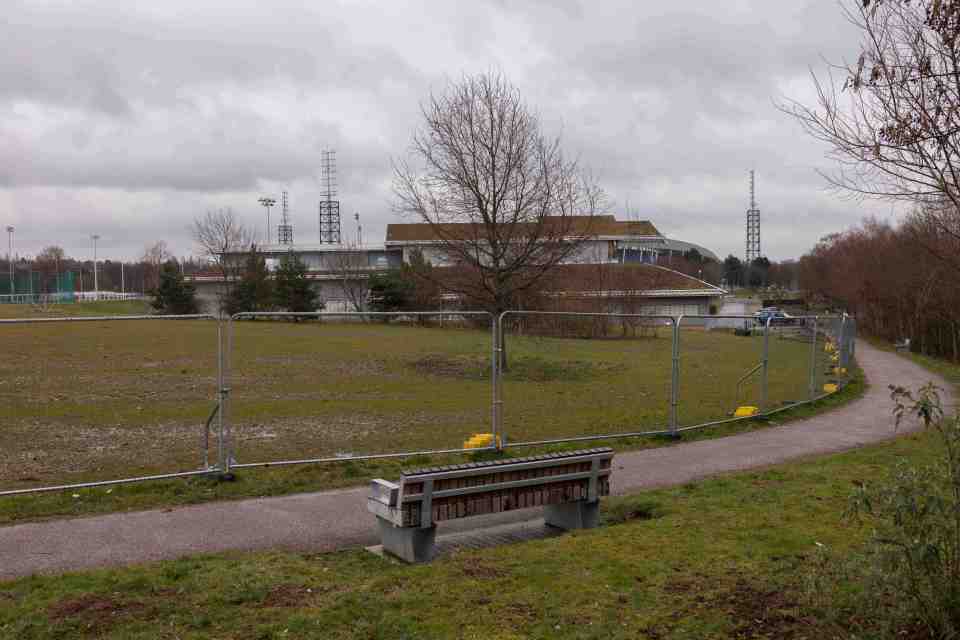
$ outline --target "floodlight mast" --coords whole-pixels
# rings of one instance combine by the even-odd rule
[[[8,253],[7,255],[9,271],[9,282],[10,288],[9,292],[11,296],[15,294],[14,270],[12,252],[12,240],[15,229],[11,224],[5,227],[8,234]]]
[[[266,210],[267,229],[266,244],[269,245],[271,240],[270,221],[270,208],[275,205],[276,201],[274,198],[268,197],[261,197],[258,201]]]
[[[94,279],[94,299],[99,300],[98,274],[97,265],[97,242],[101,237],[97,234],[93,234],[91,237],[93,241],[93,251],[94,257],[93,261]]]

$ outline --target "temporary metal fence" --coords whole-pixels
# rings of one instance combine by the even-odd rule
[[[8,496],[123,484],[146,481],[188,477],[211,474],[219,472],[219,465],[213,467],[209,463],[209,431],[215,417],[217,433],[223,434],[222,414],[217,404],[198,437],[202,454],[202,462],[197,469],[112,479],[34,487],[21,489],[0,491],[0,496]],[[105,322],[112,323],[131,321],[164,321],[209,320],[215,323],[217,339],[216,348],[216,380],[217,388],[222,390],[224,386],[223,371],[223,334],[221,321],[218,317],[208,314],[192,314],[188,315],[138,315],[116,316],[59,317],[0,319],[0,325],[101,323]],[[221,437],[218,443],[218,458],[222,460],[226,455]],[[132,456],[142,455],[141,451],[133,451]]]
[[[509,431],[505,414],[506,400],[504,390],[502,368],[495,382],[494,412],[496,431],[500,437],[504,447],[523,447],[545,445],[560,443],[644,435],[665,434],[675,431],[677,422],[677,389],[676,378],[678,371],[677,362],[679,358],[678,343],[677,318],[666,315],[655,315],[632,313],[608,313],[552,311],[521,311],[509,310],[498,316],[494,339],[498,361],[502,361],[505,353],[506,341],[505,321],[533,318],[538,319],[549,319],[561,322],[565,319],[584,321],[616,321],[625,327],[630,323],[638,323],[648,326],[669,326],[672,340],[671,357],[672,363],[670,379],[668,422],[662,429],[648,430],[629,428],[612,433],[581,434],[570,436],[511,441],[507,438]]]
[[[507,311],[496,317],[487,312],[446,310],[414,312],[244,312],[225,319],[206,314],[175,316],[112,316],[104,317],[0,319],[0,324],[104,322],[143,320],[210,320],[216,323],[217,337],[216,354],[217,364],[215,397],[201,435],[201,461],[199,469],[98,481],[0,491],[0,496],[6,496],[205,475],[227,476],[240,469],[462,453],[593,440],[647,436],[675,436],[688,431],[769,415],[826,397],[823,384],[830,381],[841,386],[849,379],[848,369],[855,354],[856,324],[851,316],[811,316],[791,319],[789,325],[756,322],[753,316],[730,317],[743,320],[756,340],[741,343],[757,348],[755,360],[747,362],[740,380],[722,380],[733,406],[747,400],[741,392],[756,380],[757,413],[740,417],[728,414],[714,419],[686,421],[681,411],[687,390],[685,378],[697,381],[692,370],[685,369],[684,338],[704,340],[699,334],[710,334],[706,321],[712,316],[688,315],[672,316],[629,313],[587,313],[552,311]],[[343,320],[364,323],[402,319],[413,320],[429,318],[489,324],[489,344],[490,444],[476,448],[452,447],[428,447],[254,461],[236,460],[233,401],[238,382],[232,356],[235,343],[235,327],[239,321],[259,319],[288,320],[294,319]],[[608,432],[559,434],[555,437],[509,440],[510,424],[502,367],[506,344],[505,323],[524,321],[559,321],[565,318],[657,327],[670,331],[670,354],[661,379],[667,385],[663,424],[616,429]],[[805,387],[805,397],[784,399],[774,383],[771,397],[771,341],[790,341],[797,345],[780,353],[775,347],[774,367],[786,356],[802,358],[791,381]],[[211,461],[211,435],[215,441],[215,461]]]
[[[232,401],[228,392],[222,404],[225,421],[224,439],[230,454],[221,462],[221,469],[228,474],[234,469],[287,466],[294,465],[408,457],[419,455],[436,455],[495,450],[498,432],[496,426],[496,382],[498,378],[498,363],[495,351],[491,345],[490,352],[490,386],[493,397],[493,408],[491,412],[491,428],[494,436],[491,445],[467,449],[460,447],[443,447],[401,451],[383,451],[357,454],[350,452],[332,456],[264,461],[242,462],[233,459],[236,449],[232,431],[233,424]],[[336,319],[369,322],[374,320],[439,318],[441,322],[445,319],[485,318],[491,327],[491,331],[495,331],[492,313],[481,311],[361,312],[356,311],[286,312],[268,312],[240,312],[231,317],[227,332],[226,361],[226,380],[232,379],[233,373],[232,357],[235,339],[234,327],[237,321],[263,318],[286,319]]]
[[[495,412],[497,432],[502,439],[503,447],[527,447],[581,441],[647,436],[676,436],[683,432],[771,415],[787,409],[819,400],[831,394],[817,386],[817,380],[828,374],[817,374],[824,364],[818,344],[825,345],[827,340],[836,347],[840,362],[834,368],[846,369],[852,359],[856,334],[854,321],[848,315],[821,318],[817,316],[793,317],[788,320],[790,324],[774,325],[771,317],[759,326],[754,316],[729,316],[747,322],[751,333],[757,328],[761,329],[761,349],[756,363],[746,374],[759,376],[759,401],[756,412],[739,417],[735,416],[683,424],[678,412],[683,400],[681,384],[683,378],[681,333],[684,320],[696,322],[701,327],[713,316],[699,315],[664,316],[636,314],[559,312],[541,311],[506,311],[498,319],[495,340],[497,353],[502,354],[504,346],[503,320],[512,316],[537,316],[581,318],[601,317],[647,321],[665,321],[671,326],[672,344],[670,369],[669,416],[667,423],[656,428],[543,439],[512,441],[508,439],[509,428],[504,417],[506,403],[502,389],[503,379],[502,373],[496,381]],[[796,332],[811,344],[806,359],[806,398],[772,404],[769,397],[770,345],[771,334],[779,334],[781,340],[785,331]],[[844,384],[849,374],[832,374],[832,378],[840,385]]]

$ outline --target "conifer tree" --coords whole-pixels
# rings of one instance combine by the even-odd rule
[[[296,255],[291,253],[283,258],[280,266],[275,273],[274,294],[275,303],[278,308],[293,312],[313,312],[323,307],[323,303],[317,300],[318,294],[311,285],[306,275],[306,266]]]
[[[193,314],[198,312],[198,305],[196,299],[196,291],[194,286],[185,282],[176,262],[170,260],[163,265],[160,274],[158,287],[151,292],[153,299],[151,303],[152,307],[160,313],[166,315],[172,315]]]
[[[231,315],[243,312],[259,312],[272,310],[274,301],[273,288],[263,255],[257,250],[256,246],[252,246],[247,256],[241,280],[232,290],[227,297],[225,306],[227,313]]]

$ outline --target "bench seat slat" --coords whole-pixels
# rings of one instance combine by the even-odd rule
[[[407,477],[429,475],[437,473],[447,473],[459,471],[466,471],[489,467],[506,466],[542,461],[556,461],[566,458],[582,458],[608,454],[613,457],[613,448],[603,447],[590,449],[510,459],[480,462],[461,465],[453,465],[441,467],[433,467],[414,469],[402,469],[402,476]]]
[[[538,486],[548,487],[571,480],[588,479],[593,475],[589,471],[578,472],[546,477],[534,477],[466,487],[434,490],[432,494],[435,499],[445,497],[457,495],[471,495],[479,493],[490,492],[514,488]],[[403,503],[419,502],[422,498],[422,494],[404,494],[402,498]],[[605,476],[610,475],[610,470],[601,470],[598,475]]]

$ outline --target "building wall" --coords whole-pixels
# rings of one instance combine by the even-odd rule
[[[318,292],[319,300],[326,303],[326,310],[335,311],[352,310],[351,306],[347,304],[341,285],[338,281],[325,280],[311,282],[311,286]],[[197,299],[202,313],[217,313],[219,301],[218,293],[222,290],[222,284],[207,282],[193,282],[197,293]]]
[[[708,315],[710,305],[713,299],[705,296],[703,297],[677,298],[652,298],[645,306],[645,311],[655,315],[667,315],[671,316],[688,315]]]
[[[563,261],[564,264],[591,264],[606,263],[619,260],[619,256],[616,252],[613,242],[605,240],[591,240],[585,242],[574,252]],[[454,264],[440,246],[427,244],[423,245],[405,245],[402,250],[402,261],[410,262],[411,254],[419,248],[425,259],[435,266],[447,266]]]
[[[364,249],[353,251],[329,251],[309,250],[297,251],[297,255],[310,271],[336,271],[347,266],[351,268],[364,267],[374,269],[400,268],[404,258],[402,250]],[[267,261],[268,267],[272,269],[280,264],[282,257],[269,257]]]

